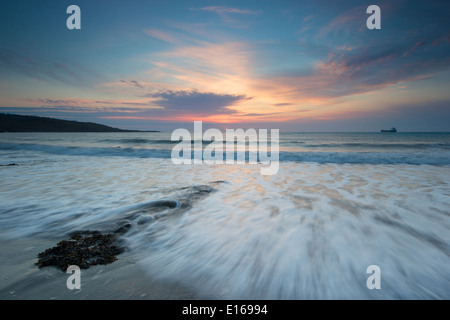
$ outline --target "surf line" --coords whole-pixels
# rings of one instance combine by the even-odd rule
[[[269,138],[267,129],[257,129],[250,128],[245,131],[242,129],[226,129],[225,138],[221,130],[214,128],[210,128],[203,132],[202,121],[194,121],[194,128],[193,137],[187,129],[182,128],[176,129],[172,132],[171,141],[179,141],[179,143],[173,147],[171,154],[171,159],[174,164],[223,164],[225,159],[225,164],[264,164],[269,166],[263,166],[259,169],[262,175],[273,175],[277,173],[279,168],[279,129],[271,129]],[[210,144],[203,148],[203,141],[210,141]],[[248,152],[248,161],[246,161],[246,156]],[[224,142],[225,144],[225,157],[224,154]],[[268,144],[269,139],[270,141],[270,148]]]

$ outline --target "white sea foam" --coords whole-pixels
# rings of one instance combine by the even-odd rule
[[[398,136],[369,134],[288,134],[280,137],[280,171],[274,176],[260,176],[260,165],[174,165],[169,158],[172,145],[166,133],[134,134],[0,134],[0,230],[3,236],[14,238],[37,236],[59,240],[73,231],[91,229],[109,232],[119,230],[129,249],[136,253],[141,270],[152,277],[182,282],[204,297],[241,299],[370,298],[392,299],[399,298],[450,298],[449,245],[450,165],[449,134],[407,134]],[[381,268],[381,290],[368,290],[366,268],[375,264]]]
[[[219,177],[229,182],[184,215],[169,228],[153,226],[152,235],[158,242],[150,244],[143,235],[137,236],[135,244],[149,255],[141,263],[151,274],[160,269],[159,276],[187,282],[207,296],[244,299],[351,298],[444,298],[449,296],[449,273],[446,267],[449,261],[448,168],[430,167],[390,166],[376,167],[351,165],[292,164],[283,166],[274,179],[262,177],[247,168],[224,169]],[[383,291],[369,291],[365,285],[367,267],[373,264],[379,265],[383,273]],[[203,175],[207,176],[210,170],[204,170]],[[210,173],[218,175],[217,168]]]
[[[11,237],[25,237],[32,235],[60,239],[73,231],[83,229],[112,230],[126,223],[132,227],[122,235],[130,249],[137,253],[140,268],[152,277],[183,282],[204,297],[248,299],[363,298],[450,298],[449,245],[450,170],[448,166],[414,165],[327,164],[314,162],[282,162],[277,176],[260,176],[258,165],[206,165],[176,166],[169,159],[56,155],[49,156],[32,150],[16,152],[2,155],[3,162],[18,162],[17,166],[0,166],[0,228]],[[381,267],[381,290],[369,290],[366,286],[366,268],[373,263]]]

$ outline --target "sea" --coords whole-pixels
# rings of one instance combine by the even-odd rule
[[[171,140],[171,132],[121,132],[117,133],[0,133],[0,240],[34,238],[63,240],[72,232],[81,230],[120,231],[120,236],[128,251],[133,252],[140,270],[149,277],[181,283],[207,299],[450,299],[450,133],[279,133],[278,171],[272,175],[261,174],[262,163],[174,164],[171,158],[172,150],[180,142]],[[203,148],[210,142],[202,141]]]

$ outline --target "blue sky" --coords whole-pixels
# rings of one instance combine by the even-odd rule
[[[3,0],[0,16],[0,112],[40,115],[73,120],[97,122],[122,128],[170,130],[181,127],[191,127],[193,120],[201,120],[219,128],[232,127],[278,128],[283,131],[374,131],[395,126],[401,131],[450,131],[450,23],[448,17],[450,3],[446,1],[174,1],[18,1]],[[368,30],[366,8],[373,3],[381,8],[381,30]],[[81,10],[81,30],[67,30],[67,6],[77,4]]]

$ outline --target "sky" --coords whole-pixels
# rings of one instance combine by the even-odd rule
[[[345,1],[205,0],[128,1],[56,0],[2,0],[0,14],[0,112],[53,117],[61,119],[95,122],[125,129],[170,131],[179,128],[191,128],[193,121],[202,121],[210,128],[261,128],[303,132],[376,131],[396,126],[399,131],[450,131],[450,1],[407,1],[397,0]],[[372,14],[366,12],[369,5],[377,5],[381,12],[381,29],[369,29],[365,23]],[[79,5],[81,29],[68,29],[66,23],[71,14],[65,11],[71,5]]]

